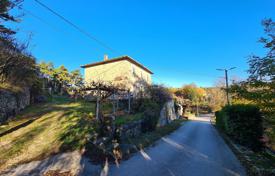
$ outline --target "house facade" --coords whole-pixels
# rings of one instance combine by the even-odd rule
[[[141,90],[143,90],[146,85],[150,85],[152,82],[152,74],[154,73],[144,66],[128,56],[123,56],[116,58],[109,59],[106,54],[103,61],[94,63],[88,64],[81,66],[84,70],[84,77],[85,83],[89,84],[89,83],[93,81],[98,82],[98,81],[107,82],[111,82],[114,84],[129,90],[135,94],[136,93]]]

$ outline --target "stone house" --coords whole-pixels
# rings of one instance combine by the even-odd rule
[[[150,85],[152,82],[152,77],[153,72],[132,58],[128,56],[123,56],[116,58],[109,59],[106,54],[103,61],[94,63],[88,64],[81,66],[84,70],[84,80],[86,84],[93,81],[111,82],[122,87],[131,91],[134,95],[141,90],[143,90],[146,85]]]

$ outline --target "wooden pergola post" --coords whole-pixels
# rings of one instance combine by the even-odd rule
[[[96,82],[91,82],[90,85],[82,89],[82,91],[92,91],[92,95],[95,96],[96,96],[96,120],[102,120],[101,117],[102,116],[101,111],[101,102],[111,96],[112,96],[113,102],[113,115],[118,110],[119,96],[116,95],[118,95],[120,91],[126,92],[128,90],[122,89],[120,89],[112,85],[98,83]],[[129,107],[129,113],[130,111],[130,105]],[[129,101],[130,104],[130,99]],[[130,98],[130,96],[128,97]]]
[[[128,111],[129,115],[131,111],[131,94],[129,89],[128,91]]]
[[[96,120],[99,120],[99,107],[100,109],[99,104],[99,95],[100,97],[99,92],[99,88],[97,88],[97,92],[96,105]]]
[[[116,110],[120,109],[119,108],[119,98],[117,98],[116,101]]]
[[[113,92],[112,99],[113,110],[113,114],[114,116],[116,111],[115,102],[115,92]]]

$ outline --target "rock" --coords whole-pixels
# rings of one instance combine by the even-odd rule
[[[134,121],[130,123],[122,125],[121,128],[121,139],[132,138],[140,135],[142,131],[141,130],[141,125],[143,121],[141,120],[137,121]]]
[[[166,102],[161,110],[160,114],[159,123],[158,121],[158,126],[163,126],[167,124],[176,119],[178,119],[178,117],[175,111],[175,105],[173,100],[169,100],[171,101]]]
[[[180,118],[181,117],[183,113],[183,109],[182,105],[181,105],[177,103],[176,105],[177,107],[177,111],[176,112],[177,118]]]
[[[43,174],[48,173],[51,171],[58,171],[59,173],[63,173],[65,172],[70,173],[73,175],[99,175],[101,170],[101,166],[90,163],[89,159],[84,156],[81,152],[77,151],[71,151],[73,152],[62,153],[55,155],[49,157],[43,160],[39,161],[33,161],[28,163],[22,164],[7,170],[1,171],[0,170],[0,175],[6,176],[15,175],[21,176],[25,175],[28,176],[32,176],[45,175]]]

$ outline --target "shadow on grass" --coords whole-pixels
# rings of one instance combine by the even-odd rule
[[[1,137],[12,132],[17,130],[30,124],[36,120],[34,119],[29,119],[31,120],[27,120],[27,121],[16,126],[5,131],[1,133],[0,132],[0,137]]]
[[[35,105],[33,105],[27,108],[16,116],[13,121],[7,122],[7,127],[4,128],[0,134],[0,138],[1,137],[19,129],[23,127],[25,127],[31,124],[38,119],[49,113],[56,111],[62,111],[66,114],[63,115],[68,115],[72,113],[72,111],[75,111],[84,113],[88,113],[92,115],[95,108],[94,109],[94,104],[88,102],[80,101],[76,102],[66,99],[60,98],[60,100],[54,100],[50,103],[41,104]],[[40,122],[42,122],[48,119],[46,117],[45,119]],[[16,124],[16,122],[19,124],[17,124],[13,125],[14,121]],[[23,122],[18,123],[18,121],[19,120]]]
[[[93,117],[86,113],[81,112],[80,113],[78,108],[72,108],[74,109],[65,113],[66,117],[67,118],[63,119],[61,123],[64,129],[62,134],[60,134],[59,139],[62,143],[62,144],[60,148],[61,151],[72,151],[74,150],[83,148],[86,144],[89,139],[90,136],[95,133],[95,122],[93,119]]]
[[[23,134],[17,137],[15,138],[17,139],[12,140],[10,144],[7,145],[11,146],[11,148],[7,147],[5,150],[5,146],[1,146],[3,147],[2,153],[0,154],[1,158],[0,163],[1,165],[5,163],[8,159],[13,157],[17,155],[21,152],[22,152],[27,143],[31,142],[35,136],[39,135],[41,133],[46,130],[47,126],[51,123],[49,122],[42,125],[38,126]]]

